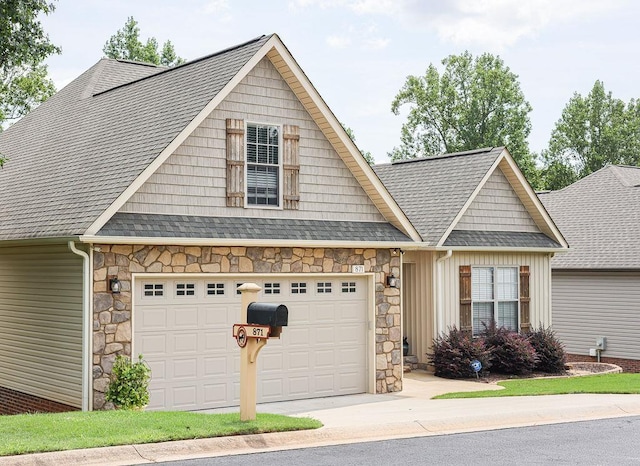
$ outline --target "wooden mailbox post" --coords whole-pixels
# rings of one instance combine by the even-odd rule
[[[281,328],[279,327],[280,323],[272,323],[272,325],[265,325],[261,323],[248,323],[248,307],[256,302],[258,293],[262,288],[254,283],[245,283],[237,288],[241,293],[241,323],[233,325],[233,336],[239,345],[241,353],[240,368],[240,417],[241,421],[256,420],[257,382],[257,357],[259,352],[267,343],[268,337],[279,338]],[[284,305],[273,305],[284,312],[285,322],[281,325],[287,325],[288,311]]]

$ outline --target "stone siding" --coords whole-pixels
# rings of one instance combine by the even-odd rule
[[[365,265],[365,272],[375,272],[375,301],[376,393],[384,393],[402,390],[402,348],[400,302],[400,289],[385,287],[386,275],[390,273],[400,277],[400,258],[391,254],[390,249],[345,249],[299,248],[164,246],[123,245],[97,245],[94,252],[93,301],[94,306],[93,345],[94,409],[111,409],[111,404],[105,402],[104,393],[108,384],[113,363],[117,354],[131,355],[132,328],[131,323],[132,299],[132,273],[228,273],[232,274],[251,273],[349,273],[352,265]],[[122,293],[113,295],[108,289],[108,280],[116,276],[122,284]]]

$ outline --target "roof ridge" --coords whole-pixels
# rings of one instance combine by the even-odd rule
[[[488,153],[496,149],[504,147],[500,146],[498,147],[488,147],[450,153],[447,153],[431,156],[417,158],[404,160],[393,161],[389,164],[392,165],[407,163],[411,163],[443,159],[457,157],[484,153]]]
[[[233,51],[254,43],[266,37],[266,35],[262,35],[253,39],[221,50],[213,53],[187,62],[173,67],[168,67],[157,73],[134,80],[93,94],[94,97],[110,92],[116,89],[124,87],[152,78],[192,65],[219,55]],[[139,63],[138,61],[133,63]]]

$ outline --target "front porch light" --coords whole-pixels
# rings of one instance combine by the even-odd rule
[[[111,292],[115,294],[119,294],[121,291],[122,286],[120,281],[119,281],[117,277],[114,277],[109,280],[109,287]]]
[[[400,279],[394,276],[396,275],[392,274],[391,274],[387,276],[387,286],[391,288],[399,288],[400,284]]]

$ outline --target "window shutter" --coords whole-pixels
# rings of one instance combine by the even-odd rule
[[[299,171],[300,167],[299,162],[299,127],[294,125],[283,125],[283,168],[284,172],[283,187],[283,191],[284,209],[295,210],[299,209]]]
[[[531,330],[530,317],[530,277],[529,266],[520,266],[520,329],[521,333],[527,333]]]
[[[465,333],[471,335],[472,333],[472,320],[471,297],[471,266],[459,266],[459,284],[460,306],[460,330]]]
[[[226,143],[227,165],[227,186],[226,190],[227,206],[232,207],[243,207],[245,195],[244,182],[244,167],[245,163],[244,144],[244,120],[232,119],[226,119]]]

